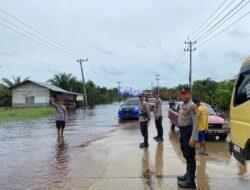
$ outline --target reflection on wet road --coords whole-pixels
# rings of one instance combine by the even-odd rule
[[[47,185],[50,186],[55,186],[65,179],[70,172],[70,162],[74,161],[70,156],[72,151],[88,142],[101,137],[106,133],[122,125],[117,122],[117,111],[119,106],[118,102],[113,104],[97,106],[87,110],[82,109],[77,110],[76,114],[72,114],[68,125],[65,130],[65,136],[63,141],[57,142],[56,138],[56,131],[54,117],[52,116],[45,118],[28,121],[17,121],[1,123],[0,132],[0,158],[1,162],[0,171],[0,189],[14,189],[41,188]]]
[[[77,110],[76,114],[71,116],[71,120],[65,131],[65,138],[57,142],[56,133],[53,116],[46,118],[22,122],[17,122],[1,123],[0,132],[0,157],[1,161],[0,170],[0,189],[58,189],[109,190],[114,190],[141,189],[145,190],[172,189],[177,189],[176,176],[182,174],[185,170],[184,160],[178,142],[179,134],[178,130],[171,132],[167,115],[168,107],[164,105],[164,142],[156,143],[153,139],[156,133],[154,121],[151,121],[149,127],[149,141],[150,145],[148,150],[144,150],[138,149],[139,142],[142,140],[139,129],[138,123],[134,121],[119,123],[116,116],[119,104],[115,104],[96,106],[95,108],[87,110]],[[197,155],[197,169],[196,178],[198,189],[204,190],[215,189],[248,189],[250,182],[250,173],[247,168],[238,163],[228,152],[225,141],[218,141],[214,142],[210,141],[207,145],[208,156],[203,156]],[[96,138],[101,140],[93,142]],[[89,147],[87,142],[92,142]]]

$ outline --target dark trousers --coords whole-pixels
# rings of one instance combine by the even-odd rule
[[[147,144],[148,144],[148,121],[144,121],[146,122],[140,122],[141,133],[144,138],[144,143]]]
[[[189,146],[189,142],[192,134],[192,126],[183,126],[185,127],[180,127],[180,137],[181,149],[183,153],[183,155],[186,160],[187,165],[186,169],[188,177],[190,180],[194,180],[195,176],[196,167],[195,154],[195,147],[193,147],[193,148]]]
[[[157,137],[162,138],[163,138],[163,133],[162,120],[162,116],[157,119],[155,119],[155,123],[157,131]]]

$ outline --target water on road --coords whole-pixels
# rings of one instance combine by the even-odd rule
[[[126,189],[127,186],[133,185],[132,180],[139,180],[143,179],[143,189],[161,189],[165,186],[159,186],[159,184],[164,184],[164,180],[176,180],[176,176],[182,172],[184,161],[180,149],[178,139],[178,129],[174,133],[170,131],[169,121],[167,117],[168,107],[164,104],[164,143],[160,143],[156,144],[152,139],[155,134],[154,120],[150,122],[150,146],[149,150],[141,153],[138,148],[138,144],[141,138],[137,122],[129,122],[119,123],[117,116],[117,112],[119,108],[119,103],[100,105],[90,109],[85,110],[81,109],[77,110],[75,114],[71,115],[70,121],[65,130],[65,136],[63,140],[57,141],[56,129],[53,115],[45,118],[28,121],[17,121],[1,123],[0,132],[0,189],[16,190],[23,189],[89,189],[104,189],[106,183],[93,183],[97,180],[115,179],[120,180],[118,184],[115,184],[115,180],[111,180],[112,183],[110,187]],[[217,186],[220,183],[232,189],[241,185],[242,189],[246,189],[250,179],[250,175],[246,168],[237,162],[228,152],[225,141],[213,142],[209,142],[207,147],[209,155],[208,157],[197,156],[197,182],[200,189],[223,189],[223,185]],[[171,189],[171,183],[166,183],[166,187]],[[98,143],[88,144],[102,138]],[[136,184],[129,189],[138,189]],[[153,154],[156,160],[150,160]],[[174,185],[172,189],[176,189]],[[122,185],[123,182],[127,184]]]

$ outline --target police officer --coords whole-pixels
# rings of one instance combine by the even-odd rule
[[[183,104],[180,109],[179,114],[178,120],[180,131],[180,139],[181,149],[183,153],[183,155],[186,160],[186,172],[183,176],[179,176],[177,177],[178,181],[178,186],[182,188],[187,188],[194,189],[196,188],[195,181],[196,162],[195,159],[195,148],[196,142],[198,139],[198,132],[197,111],[197,106],[192,102],[190,89],[189,87],[185,87],[181,89],[180,94],[180,98],[183,102]]]
[[[162,117],[162,101],[160,97],[160,93],[158,91],[156,95],[156,100],[154,106],[154,113],[153,111],[155,118],[155,123],[157,131],[157,136],[153,138],[157,141],[163,141],[163,134]]]
[[[141,133],[144,139],[144,142],[142,143],[140,143],[140,148],[148,148],[148,122],[149,122],[151,118],[150,114],[150,110],[148,104],[145,100],[145,96],[144,94],[140,94],[139,97],[141,103],[140,106],[139,121],[140,123]]]

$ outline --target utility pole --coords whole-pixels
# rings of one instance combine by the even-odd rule
[[[121,85],[120,87],[121,82],[119,81],[117,82],[118,86],[118,90],[119,102],[121,101],[121,96],[119,95],[121,95],[120,91]]]
[[[81,58],[77,59],[77,61],[78,63],[79,61],[81,69],[82,79],[83,86],[84,96],[85,106],[87,107],[88,106],[87,97],[86,89],[85,82],[84,74],[82,64],[82,62],[87,61],[88,61],[88,58],[84,59]]]
[[[183,50],[185,51],[189,51],[190,55],[190,59],[189,72],[189,86],[192,92],[192,52],[196,50],[196,48],[192,48],[193,44],[196,44],[196,41],[193,41],[193,43],[190,39],[189,41],[189,37],[188,36],[188,41],[185,41],[185,44],[189,46]]]
[[[156,75],[155,75],[157,82],[157,93],[159,93],[159,79],[160,81],[159,76],[161,75],[158,74]]]

